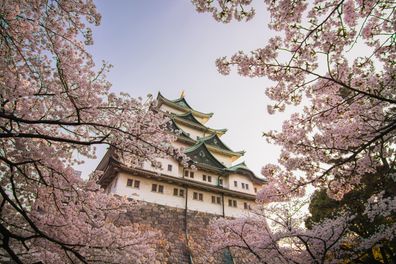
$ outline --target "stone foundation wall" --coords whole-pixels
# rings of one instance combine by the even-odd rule
[[[161,232],[164,243],[158,249],[157,260],[154,264],[170,263],[175,264],[177,263],[186,264],[190,263],[190,255],[194,264],[207,263],[219,264],[222,263],[232,264],[229,258],[223,253],[219,253],[212,255],[204,254],[209,252],[209,246],[207,242],[208,235],[208,227],[211,220],[220,217],[211,214],[188,210],[187,215],[184,209],[175,208],[139,201],[137,206],[132,208],[127,212],[125,216],[130,223],[136,223],[149,225]],[[252,258],[234,249],[230,251],[235,263],[253,263]],[[186,234],[185,230],[186,216],[187,222],[188,244],[186,241]]]

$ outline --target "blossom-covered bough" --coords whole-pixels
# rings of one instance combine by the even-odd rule
[[[153,99],[134,99],[125,94],[119,96],[109,92],[110,85],[104,77],[110,66],[104,62],[97,72],[92,57],[86,52],[86,45],[92,44],[92,32],[84,23],[100,24],[100,16],[91,0],[20,1],[6,0],[0,3],[0,205],[0,262],[9,261],[16,263],[129,263],[143,259],[147,260],[153,256],[154,234],[150,228],[140,225],[123,227],[119,216],[132,204],[122,199],[106,195],[96,183],[97,175],[93,175],[86,182],[81,179],[72,166],[81,162],[77,157],[95,158],[95,144],[109,144],[128,164],[137,165],[146,160],[154,162],[157,157],[168,155],[178,156],[178,151],[169,147],[173,137],[165,132],[166,119],[159,113],[152,111]]]
[[[396,186],[395,150],[396,122],[396,2],[389,0],[331,0],[322,1],[265,0],[271,16],[270,28],[282,34],[270,39],[267,46],[247,53],[239,52],[229,58],[223,57],[215,61],[221,74],[229,74],[233,65],[240,75],[251,77],[266,77],[275,84],[266,89],[267,96],[275,102],[268,107],[268,112],[273,113],[284,110],[287,105],[300,105],[302,112],[293,114],[284,124],[281,131],[270,131],[264,134],[268,140],[282,147],[278,165],[269,164],[264,167],[262,172],[269,182],[258,195],[259,200],[263,202],[284,201],[304,193],[304,188],[309,185],[326,189],[328,195],[334,199],[341,199],[344,195],[360,186],[362,176],[379,172]],[[383,205],[375,207],[377,215],[387,214],[388,224],[378,228],[378,235],[364,241],[358,239],[350,232],[346,232],[353,242],[356,249],[360,246],[367,248],[380,244],[385,240],[395,242],[395,210],[389,203],[395,203],[394,195],[385,192],[372,195],[374,202]],[[198,12],[211,12],[218,21],[229,22],[232,18],[249,20],[255,12],[247,12],[252,1],[236,0],[203,1],[194,0]],[[334,252],[342,248],[340,244],[334,244],[324,259],[313,261],[320,263],[346,257]],[[394,252],[382,257],[395,260],[395,248]],[[309,253],[311,246],[303,245],[304,251]],[[352,217],[346,211],[345,222]],[[385,207],[383,198],[390,200]],[[346,256],[351,260],[355,256]],[[307,263],[293,259],[299,263]]]

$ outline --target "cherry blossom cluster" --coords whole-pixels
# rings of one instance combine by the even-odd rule
[[[135,205],[104,194],[95,183],[94,176],[88,181],[80,180],[72,166],[81,162],[81,157],[95,158],[95,145],[104,144],[111,146],[120,158],[132,166],[136,166],[147,160],[154,163],[157,158],[169,155],[180,157],[180,151],[171,147],[171,143],[175,138],[166,131],[167,119],[160,113],[154,110],[155,102],[152,97],[135,99],[125,94],[116,95],[110,92],[110,84],[106,79],[106,74],[112,66],[104,62],[96,72],[94,60],[86,50],[86,45],[93,44],[92,32],[85,22],[99,26],[101,17],[91,0],[74,0],[54,1],[30,0],[26,1],[4,1],[0,6],[0,88],[0,182],[0,230],[1,236],[0,261],[56,263],[82,263],[93,262],[128,263],[142,259],[148,260],[153,257],[154,234],[150,228],[138,225],[125,227],[117,223],[118,216],[125,212],[125,207]]]
[[[393,1],[362,1],[344,0],[315,1],[309,4],[305,1],[283,0],[285,1],[266,1],[271,17],[270,28],[284,33],[283,37],[278,36],[270,39],[267,45],[248,54],[240,51],[229,58],[223,57],[215,61],[220,73],[229,74],[232,66],[236,67],[240,75],[252,77],[267,77],[276,84],[267,88],[266,95],[276,103],[268,107],[269,112],[283,111],[288,104],[300,105],[304,101],[303,112],[294,114],[285,122],[281,131],[269,131],[264,134],[270,142],[281,145],[283,150],[279,161],[286,171],[283,175],[281,183],[285,182],[283,177],[288,177],[286,183],[294,182],[302,186],[309,184],[328,187],[330,195],[339,199],[359,182],[360,175],[374,172],[378,166],[389,166],[389,174],[393,174],[394,169],[393,149],[395,130],[395,109],[396,99],[394,91],[395,83],[395,31],[394,27],[395,15]],[[298,180],[290,178],[297,170],[302,171],[304,176]],[[357,53],[362,47],[366,48],[367,54]]]
[[[336,219],[326,220],[315,226],[309,230],[303,228],[302,221],[303,219],[301,209],[305,203],[304,201],[293,201],[295,202],[271,204],[270,206],[261,204],[247,217],[236,219],[221,219],[217,220],[212,223],[213,236],[209,240],[213,244],[211,253],[217,252],[227,248],[239,248],[252,255],[255,256],[255,263],[338,263],[344,256],[341,249],[350,241],[345,235],[348,231],[348,224],[353,220],[353,216],[349,216],[345,213],[340,214]]]
[[[281,202],[303,196],[306,185],[326,189],[329,197],[340,200],[349,192],[362,187],[362,177],[379,174],[395,185],[396,162],[394,149],[396,134],[396,53],[395,2],[388,0],[365,1],[359,0],[324,0],[306,1],[284,0],[277,1],[265,0],[267,8],[271,16],[270,28],[279,31],[279,35],[270,39],[265,47],[247,53],[240,51],[231,56],[217,59],[216,64],[221,74],[230,74],[234,67],[241,76],[269,78],[270,82],[265,93],[274,103],[268,106],[268,112],[272,114],[285,110],[288,105],[300,106],[301,111],[293,114],[284,122],[280,131],[268,131],[263,134],[270,143],[278,144],[282,148],[277,165],[267,164],[262,171],[269,183],[258,193],[259,202]],[[336,262],[340,259],[351,259],[365,253],[366,249],[376,246],[382,247],[395,238],[393,201],[395,197],[391,191],[382,199],[381,193],[376,193],[379,203],[375,206],[369,200],[367,214],[372,220],[381,218],[384,222],[370,238],[360,237],[349,230],[340,233],[340,239],[349,238],[350,244],[335,243],[330,253],[321,253],[299,239],[304,246],[289,247],[293,254],[309,256],[315,263]],[[314,241],[313,237],[327,241],[326,235],[316,227],[309,237]],[[337,220],[339,225],[348,228],[352,216],[345,212],[345,217]],[[251,232],[269,232],[263,221],[262,227],[255,226]],[[242,242],[247,238],[239,233],[237,241]],[[296,234],[304,234],[305,230],[299,230]],[[338,223],[329,220],[335,228]],[[308,263],[312,261],[295,261],[299,263]],[[212,12],[209,7],[202,11]],[[273,263],[266,259],[262,263]]]
[[[230,22],[232,19],[236,19],[238,22],[243,20],[248,21],[255,15],[255,10],[251,7],[249,8],[250,3],[251,5],[252,0],[192,0],[192,3],[195,5],[197,12],[207,12],[212,13],[215,20],[219,22],[226,23]]]

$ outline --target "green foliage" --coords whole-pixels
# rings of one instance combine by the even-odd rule
[[[383,168],[375,174],[369,174],[362,178],[363,184],[348,193],[339,201],[329,198],[325,189],[316,190],[311,199],[309,209],[311,216],[306,219],[305,224],[308,229],[311,229],[313,225],[321,223],[324,219],[337,217],[341,212],[346,211],[352,212],[356,217],[349,228],[352,235],[357,235],[363,238],[367,238],[374,234],[378,226],[382,224],[391,224],[396,222],[396,215],[391,215],[387,217],[377,217],[372,223],[364,213],[365,209],[365,204],[370,197],[383,191],[385,197],[394,196],[396,193],[396,182],[385,173],[389,170]],[[368,251],[361,254],[358,260],[351,260],[351,263],[396,263],[396,239],[389,241],[384,241]]]

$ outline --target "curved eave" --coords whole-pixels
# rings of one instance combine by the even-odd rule
[[[212,135],[205,137],[199,139],[198,141],[200,141],[205,142],[208,147],[215,152],[232,157],[233,157],[233,161],[244,155],[246,153],[243,151],[237,151],[239,152],[234,151],[227,146],[217,135],[218,134],[212,134]],[[210,142],[213,138],[214,139],[220,142],[220,144],[213,144]]]
[[[235,171],[230,171],[228,172],[235,173],[245,175],[249,177],[254,183],[260,184],[264,184],[266,181],[263,179],[257,177],[252,171],[244,169],[239,169]]]
[[[198,124],[198,125],[206,127],[207,126],[204,126],[200,121],[195,118],[191,111],[188,112],[184,114],[180,114],[176,115],[176,113],[174,116],[191,122]]]
[[[209,151],[212,151],[216,153],[224,155],[230,157],[232,161],[234,161],[238,159],[242,156],[243,156],[245,152],[243,151],[238,152],[228,151],[217,147],[217,146],[209,144],[206,144],[207,147]],[[198,143],[198,141],[191,138],[183,135],[182,133],[181,135],[177,135],[177,139],[181,142],[188,144],[189,144],[192,146]]]
[[[224,169],[219,168],[217,167],[202,163],[199,163],[193,162],[193,165],[200,169],[205,170],[209,172],[220,174],[225,174],[225,173]]]
[[[194,115],[203,119],[204,119],[206,123],[213,115],[213,113],[204,113],[191,108],[185,107],[182,106],[174,102],[176,100],[173,100],[173,101],[166,98],[159,92],[157,98],[158,102],[159,100],[158,108],[162,102],[163,103],[176,109],[180,110],[184,112],[189,112],[190,110],[193,114]]]
[[[214,160],[214,162],[216,166],[209,164],[195,161],[191,156],[191,158],[194,163],[194,164],[202,166],[203,164],[206,166],[212,167],[217,169],[222,170],[226,169],[225,165],[216,158],[208,149],[208,148],[204,142],[201,142],[185,150],[184,153],[189,156],[194,154],[199,155],[200,150],[207,154],[208,155],[210,159]]]
[[[177,184],[181,186],[187,186],[197,188],[201,190],[212,191],[218,193],[222,193],[234,197],[238,197],[254,201],[256,199],[256,195],[250,194],[228,189],[221,187],[187,179],[189,178],[179,178],[161,173],[157,173],[150,171],[142,169],[136,168],[130,168],[121,164],[114,164],[114,171],[118,172],[123,171],[128,173],[132,173],[137,175],[142,176],[156,180],[170,183]]]
[[[180,131],[181,133],[177,135],[176,133],[177,137],[179,137],[184,138],[194,142],[194,138],[193,140],[184,130],[183,132],[183,128],[182,130],[172,118],[171,121],[176,128],[176,129]],[[172,132],[174,132],[173,130]]]
[[[266,182],[266,180],[261,178],[257,177],[254,172],[253,172],[248,168],[244,162],[243,162],[236,165],[230,167],[226,169],[229,173],[236,173],[249,176],[253,182],[260,184],[262,184]]]
[[[177,116],[172,117],[177,121],[191,127],[193,127],[201,131],[212,133],[216,133],[219,136],[224,135],[227,131],[227,129],[215,129],[209,128],[199,123],[195,123],[185,119],[181,118]]]
[[[209,144],[207,144],[207,148],[211,151],[216,152],[216,153],[231,157],[232,161],[234,161],[238,159],[242,156],[244,155],[244,153],[243,151],[239,152],[229,151],[219,148],[217,146]]]

